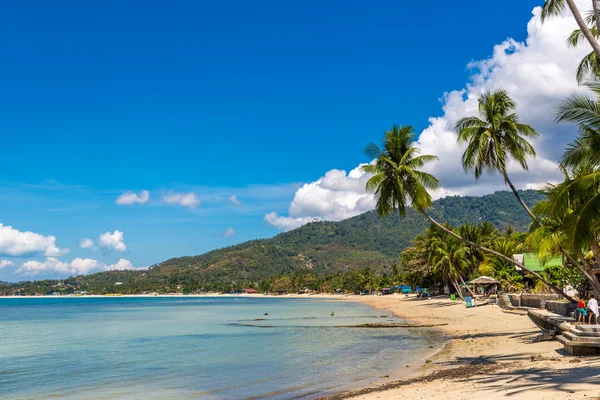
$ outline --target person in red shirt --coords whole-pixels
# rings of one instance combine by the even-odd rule
[[[580,298],[578,304],[578,322],[580,323],[584,323],[586,322],[587,310],[585,304],[584,298]]]

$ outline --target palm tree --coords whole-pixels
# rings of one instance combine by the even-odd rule
[[[583,58],[578,67],[576,77],[579,84],[581,84],[588,77],[596,78],[600,76],[600,63],[598,62],[599,58],[593,50]],[[567,39],[567,45],[570,47],[576,47],[587,40],[580,29],[575,29]],[[595,38],[599,38],[599,33],[598,24],[600,20],[597,20],[594,12],[587,14],[585,21],[586,24],[595,25],[590,28],[591,33]]]
[[[458,143],[468,143],[462,158],[462,164],[466,173],[474,168],[476,181],[486,172],[493,174],[500,173],[530,217],[535,220],[535,217],[523,200],[509,178],[507,172],[507,166],[511,158],[517,162],[524,170],[528,170],[527,157],[536,155],[534,148],[524,137],[537,137],[538,133],[530,126],[519,122],[515,110],[517,106],[504,89],[492,92],[485,92],[479,98],[479,116],[464,117],[456,123],[455,129],[458,133]]]
[[[563,156],[562,167],[565,174],[565,182],[550,188],[550,216],[561,222],[561,232],[566,235],[566,247],[580,253],[583,246],[588,246],[594,255],[596,265],[600,268],[600,247],[598,243],[600,232],[600,83],[589,83],[587,85],[595,95],[596,99],[580,94],[572,95],[563,102],[559,108],[557,115],[557,122],[564,121],[576,123],[579,129],[579,135],[568,147]],[[585,257],[580,256],[580,260],[585,264]]]
[[[542,10],[541,16],[542,22],[545,22],[549,17],[558,15],[568,6],[576,21],[583,34],[590,44],[597,57],[600,58],[600,44],[594,36],[575,4],[574,0],[546,0]],[[598,15],[598,6],[596,0],[592,0],[593,9],[596,15]]]
[[[459,279],[470,292],[471,290],[464,281],[462,276],[468,269],[468,262],[466,261],[467,249],[465,245],[460,241],[449,237],[439,237],[435,239],[431,260],[434,272],[439,273],[450,281],[455,288],[461,299],[464,300],[463,294],[458,282]]]
[[[463,238],[431,217],[427,211],[431,204],[432,200],[428,190],[436,189],[439,185],[439,181],[432,175],[417,169],[438,158],[434,155],[419,155],[419,151],[414,145],[415,135],[412,126],[398,126],[394,125],[391,130],[385,132],[382,149],[372,143],[365,148],[365,153],[374,160],[374,163],[362,166],[363,171],[372,175],[366,184],[367,190],[374,192],[376,203],[376,209],[381,218],[396,212],[400,215],[405,215],[409,205],[425,216],[431,223],[444,232],[468,245],[501,258],[508,262],[521,268],[537,278],[553,289],[557,293],[570,300],[575,301],[564,294],[562,290],[548,282],[538,274],[507,256]]]
[[[559,251],[565,255],[570,265],[579,271],[588,281],[594,291],[595,295],[600,295],[600,282],[594,272],[594,266],[589,263],[587,255],[584,255],[582,248],[574,248],[569,245],[569,241],[565,231],[565,220],[558,215],[560,208],[556,208],[554,191],[558,191],[555,186],[549,185],[546,193],[549,199],[538,203],[535,207],[536,214],[541,216],[539,219],[540,225],[530,227],[530,233],[527,238],[525,244],[538,252],[541,258],[549,254],[553,254]],[[591,259],[595,258],[592,250]],[[571,247],[571,252],[565,250]],[[567,175],[567,180],[572,179]]]
[[[576,94],[569,97],[558,107],[556,122],[571,122],[577,124],[579,129],[579,136],[568,147],[564,154],[562,163],[565,168],[572,169],[583,166],[588,166],[592,168],[600,167],[600,83],[593,82],[585,85],[593,92],[597,99],[593,99],[583,94]]]

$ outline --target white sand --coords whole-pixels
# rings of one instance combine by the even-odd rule
[[[505,313],[497,306],[491,305],[474,308],[465,308],[464,303],[447,300],[423,300],[396,295],[388,296],[348,296],[349,300],[360,301],[375,307],[388,310],[401,317],[424,324],[437,323],[449,323],[439,328],[452,337],[441,351],[431,357],[431,362],[420,366],[410,378],[402,381],[378,383],[379,389],[370,393],[347,394],[339,397],[357,399],[436,399],[484,399],[488,400],[501,399],[600,399],[600,357],[575,357],[563,352],[563,346],[557,341],[532,343],[531,339],[541,332],[526,316]],[[536,361],[532,361],[532,356],[536,356]]]

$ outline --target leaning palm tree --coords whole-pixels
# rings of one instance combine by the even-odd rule
[[[535,157],[536,153],[533,147],[524,137],[537,137],[538,133],[530,126],[519,122],[518,117],[515,111],[516,105],[504,89],[491,92],[485,92],[478,98],[479,108],[479,116],[464,117],[455,124],[455,129],[458,133],[458,143],[468,143],[462,158],[462,164],[465,171],[474,170],[476,180],[480,179],[484,172],[501,174],[526,212],[535,220],[535,217],[523,200],[509,178],[507,171],[507,166],[511,159],[517,162],[524,170],[528,170],[527,157]]]
[[[427,211],[433,201],[428,190],[438,189],[439,181],[432,175],[419,169],[438,158],[432,155],[419,155],[419,150],[414,146],[415,136],[412,126],[398,126],[394,125],[391,130],[385,132],[382,149],[372,143],[365,148],[365,153],[375,161],[371,164],[361,166],[364,172],[372,175],[366,184],[367,190],[374,192],[376,203],[376,210],[381,217],[389,216],[393,211],[405,216],[407,208],[411,206],[427,218],[431,223],[444,232],[468,245],[500,258],[528,272],[550,287],[557,293],[570,300],[575,301],[564,294],[562,290],[546,281],[543,277],[507,256],[463,238],[431,217]]]
[[[546,21],[549,17],[560,15],[564,10],[568,6],[576,21],[582,33],[588,41],[599,59],[600,57],[600,44],[589,28],[576,5],[574,0],[546,0],[542,10],[541,16],[542,22]],[[600,20],[597,1],[596,0],[592,0],[592,6],[598,22]]]

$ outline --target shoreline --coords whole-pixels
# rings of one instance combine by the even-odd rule
[[[532,343],[532,339],[541,332],[526,316],[505,313],[496,305],[468,308],[464,307],[464,303],[444,298],[418,299],[413,296],[391,295],[386,296],[347,296],[346,301],[358,302],[390,312],[403,319],[423,324],[443,321],[449,324],[432,329],[443,332],[447,339],[441,348],[431,353],[399,380],[391,373],[389,379],[375,381],[369,386],[326,397],[327,400],[372,400],[429,398],[442,399],[484,398],[489,399],[525,398],[535,400],[574,399],[589,399],[600,398],[600,356],[577,357],[565,353],[561,344],[556,341]]]

